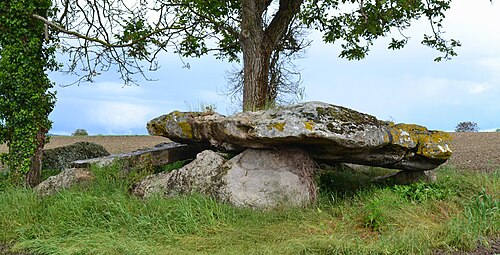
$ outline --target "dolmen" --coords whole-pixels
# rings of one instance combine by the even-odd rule
[[[314,182],[314,170],[317,163],[347,163],[396,169],[400,169],[400,176],[415,178],[426,177],[426,171],[434,169],[449,159],[452,153],[450,146],[451,137],[447,132],[429,130],[422,126],[410,124],[395,124],[391,122],[379,120],[373,116],[335,105],[319,102],[308,102],[295,105],[254,112],[244,112],[227,117],[213,112],[183,112],[175,111],[151,120],[146,126],[151,135],[164,136],[175,142],[194,145],[207,150],[199,154],[194,161],[180,169],[167,173],[162,173],[150,176],[136,185],[133,191],[137,196],[145,197],[158,193],[168,196],[196,193],[205,194],[232,205],[258,208],[282,206],[301,206],[309,204],[315,200],[317,191]],[[235,156],[228,160],[227,153]]]

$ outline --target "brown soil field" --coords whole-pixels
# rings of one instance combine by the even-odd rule
[[[50,142],[45,146],[46,149],[50,149],[67,145],[82,141],[92,142],[94,143],[101,144],[109,153],[114,154],[133,151],[136,150],[151,147],[157,144],[165,142],[171,142],[167,138],[155,136],[149,136],[145,135],[143,136],[54,136],[50,138]],[[7,145],[0,145],[0,153],[7,151]]]
[[[466,170],[483,171],[490,172],[500,168],[500,132],[480,132],[476,133],[451,133],[453,138],[452,145],[453,154],[450,160],[446,164],[453,165],[460,169]],[[165,138],[153,136],[86,136],[82,137],[66,136],[53,136],[45,148],[53,148],[70,144],[80,141],[87,141],[97,143],[102,145],[112,154],[132,151],[153,146],[159,143],[171,141]],[[4,145],[0,145],[0,152],[5,152],[8,148]]]
[[[451,133],[453,139],[452,142],[452,147],[453,153],[451,158],[446,164],[453,165],[459,169],[491,172],[500,169],[500,132],[479,132],[477,133]]]

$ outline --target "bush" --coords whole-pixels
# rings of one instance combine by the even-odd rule
[[[458,123],[455,129],[456,132],[478,132],[479,128],[477,124],[478,123],[467,121],[466,122],[462,122]]]
[[[72,136],[88,136],[88,132],[84,129],[79,129],[75,130],[72,134]]]
[[[495,132],[500,132],[500,128],[495,130],[497,131]]]

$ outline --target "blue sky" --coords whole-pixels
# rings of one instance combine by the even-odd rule
[[[500,25],[500,5],[484,0],[454,0],[445,22],[446,36],[459,39],[463,46],[458,49],[458,56],[452,60],[436,63],[432,61],[439,53],[420,44],[422,34],[429,31],[429,24],[424,20],[417,22],[405,34],[411,36],[410,43],[402,50],[394,51],[386,49],[388,40],[378,40],[366,59],[359,61],[349,61],[338,58],[339,47],[321,42],[321,35],[313,32],[310,36],[313,42],[304,59],[298,60],[306,95],[304,101],[321,101],[343,106],[374,115],[380,119],[419,124],[434,129],[452,131],[460,121],[475,121],[482,130],[494,130],[500,127]],[[215,105],[218,112],[225,114],[233,113],[238,109],[220,92],[226,89],[226,71],[232,69],[233,65],[208,56],[198,59],[188,59],[191,69],[182,68],[183,64],[176,55],[164,54],[160,60],[161,69],[149,76],[158,80],[154,82],[140,82],[140,86],[124,86],[115,72],[108,72],[97,78],[94,83],[84,83],[79,86],[57,87],[57,103],[50,117],[54,123],[51,134],[70,134],[78,128],[85,128],[91,135],[102,134],[148,134],[145,126],[148,120],[174,110],[197,110],[200,104]],[[51,72],[50,78],[59,85],[73,82],[76,77]]]

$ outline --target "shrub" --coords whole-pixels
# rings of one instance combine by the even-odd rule
[[[88,132],[84,129],[79,129],[75,130],[72,134],[72,136],[88,136]]]
[[[456,132],[478,132],[479,128],[477,124],[478,123],[467,121],[466,122],[462,122],[458,123],[455,129]]]
[[[500,128],[495,130],[497,131],[495,132],[500,132]]]

